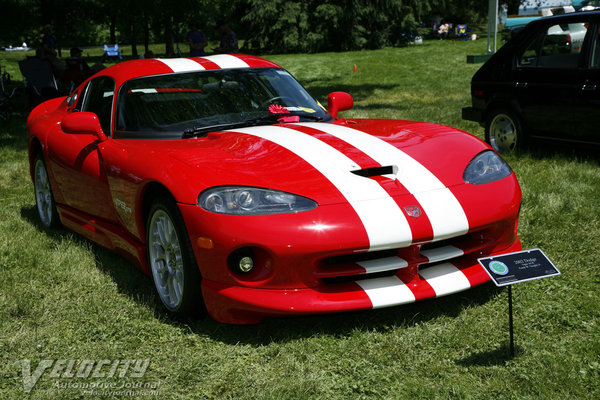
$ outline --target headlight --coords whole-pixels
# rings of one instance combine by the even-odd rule
[[[512,171],[508,165],[498,154],[491,150],[487,150],[479,154],[469,163],[464,172],[463,177],[465,182],[473,184],[484,184],[498,180],[510,175]]]
[[[221,214],[252,215],[294,213],[311,210],[317,207],[317,203],[310,199],[300,196],[284,192],[274,190],[250,187],[238,186],[222,186],[208,189],[201,193],[198,199],[198,205],[208,211]]]

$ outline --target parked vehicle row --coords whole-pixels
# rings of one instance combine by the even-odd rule
[[[600,12],[587,12],[548,17],[533,21],[504,46],[479,69],[472,79],[471,88],[472,106],[463,108],[463,119],[474,121],[485,126],[486,140],[499,152],[513,151],[528,141],[548,141],[589,145],[600,144],[600,17]]]

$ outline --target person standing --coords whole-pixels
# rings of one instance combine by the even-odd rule
[[[44,50],[47,55],[52,53],[56,54],[56,47],[57,49],[56,39],[53,33],[53,27],[50,23],[44,26],[44,34],[42,40],[42,45]]]
[[[192,20],[190,27],[190,32],[188,32],[187,37],[189,43],[190,49],[190,57],[206,56],[204,49],[207,43],[206,38],[203,32],[199,31],[199,24],[198,20]]]
[[[218,53],[239,53],[238,42],[237,38],[234,31],[230,29],[224,21],[218,21],[217,24],[217,30],[221,33],[221,37],[220,46],[212,50]]]

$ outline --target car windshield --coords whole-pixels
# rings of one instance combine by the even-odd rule
[[[115,121],[117,137],[167,137],[179,135],[186,130],[221,125],[233,124],[281,113],[288,113],[299,116],[301,120],[327,119],[325,111],[288,72],[280,68],[248,68],[244,69],[209,70],[196,72],[153,76],[134,79],[127,82],[120,88]]]

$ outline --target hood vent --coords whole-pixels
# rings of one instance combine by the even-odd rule
[[[386,175],[396,175],[398,171],[398,167],[395,165],[391,165],[389,166],[385,166],[369,168],[351,171],[353,173],[360,176],[365,177],[370,177]]]

